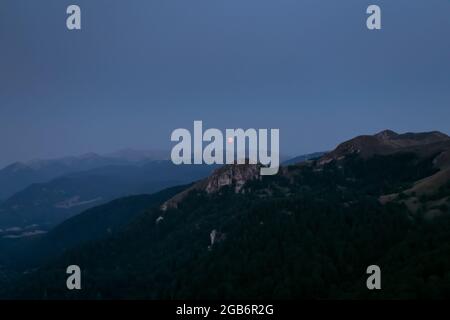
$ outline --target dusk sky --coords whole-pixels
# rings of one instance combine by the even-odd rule
[[[19,160],[57,157],[91,152],[104,153],[126,148],[171,150],[170,133],[177,128],[192,128],[194,120],[203,120],[205,128],[280,128],[281,153],[295,155],[331,149],[338,143],[360,134],[371,134],[387,128],[400,132],[438,130],[450,134],[450,0],[400,0],[390,1],[340,0],[110,0],[0,0],[0,166]],[[66,7],[71,4],[80,5],[82,12],[82,31],[69,31],[66,27]],[[366,26],[366,7],[375,3],[382,8],[382,30],[369,31]]]

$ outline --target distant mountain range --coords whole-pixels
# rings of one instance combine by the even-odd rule
[[[168,187],[188,183],[202,178],[208,175],[214,167],[206,166],[195,166],[191,168],[184,166],[175,166],[169,161],[148,161],[137,164],[117,165],[108,165],[89,170],[67,174],[44,183],[35,183],[18,192],[0,204],[0,237],[16,237],[33,235],[32,230],[42,232],[72,216],[87,209],[107,202],[119,197],[137,194],[149,194]]]
[[[46,182],[52,179],[71,173],[89,170],[101,167],[113,165],[130,165],[145,161],[158,160],[168,160],[169,153],[164,151],[141,151],[129,149],[125,149],[117,152],[105,155],[100,155],[93,153],[86,154],[76,157],[66,157],[58,159],[44,160],[34,160],[26,162],[16,162],[0,170],[0,201],[8,198],[32,184]]]
[[[450,267],[450,178],[447,174],[450,167],[450,137],[438,132],[398,134],[392,131],[384,131],[372,136],[361,136],[343,143],[334,150],[316,159],[282,167],[278,175],[261,177],[256,165],[225,166],[216,170],[208,177],[190,186],[165,191],[147,204],[140,197],[118,200],[69,220],[60,227],[60,231],[73,224],[75,230],[96,230],[83,241],[69,244],[71,240],[81,238],[75,234],[66,239],[66,231],[50,233],[37,239],[52,238],[48,243],[66,243],[64,251],[56,244],[57,252],[64,252],[60,257],[3,287],[4,296],[26,298],[116,299],[133,298],[166,299],[213,299],[314,298],[318,299],[343,298],[448,298],[450,290],[448,274]],[[64,290],[66,266],[78,264],[83,270],[84,289],[76,292]],[[369,292],[366,287],[366,268],[374,263],[382,268],[383,290]],[[119,229],[112,227],[110,212],[119,217],[132,216],[131,220],[120,218]]]

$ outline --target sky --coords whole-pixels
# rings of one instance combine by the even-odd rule
[[[398,132],[438,130],[450,134],[450,0],[402,0],[390,1],[340,0],[108,0],[1,0],[0,8],[0,167],[15,161],[82,154],[89,152],[106,153],[125,148],[150,149],[171,149],[170,134],[176,128],[192,129],[194,120],[202,120],[205,128],[280,128],[281,153],[295,155],[331,149],[341,142],[360,134],[372,134],[388,128]],[[82,12],[82,31],[69,31],[66,27],[66,8],[71,4],[80,5]],[[382,30],[371,31],[366,28],[366,9],[373,3],[382,8]]]

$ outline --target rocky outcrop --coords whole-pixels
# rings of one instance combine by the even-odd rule
[[[254,165],[244,164],[246,165],[228,165],[218,169],[210,177],[206,179],[206,185],[204,189],[208,193],[214,193],[218,191],[225,186],[233,186],[236,193],[240,192],[242,188],[247,181],[260,178],[260,166]]]
[[[211,231],[210,236],[210,244],[209,249],[213,249],[211,248],[217,243],[219,243],[225,240],[226,238],[226,234],[224,233],[219,232],[215,229]]]
[[[237,193],[241,192],[243,187],[248,181],[256,179],[261,179],[260,172],[261,165],[245,164],[236,164],[232,165],[226,165],[214,171],[212,175],[205,179],[195,184],[191,187],[167,201],[160,207],[164,212],[170,208],[176,208],[181,201],[191,192],[196,190],[205,192],[208,194],[212,194],[220,191],[224,186],[229,186],[233,187],[235,192]]]

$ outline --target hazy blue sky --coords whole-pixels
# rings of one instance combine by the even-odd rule
[[[169,137],[173,129],[181,127],[191,128],[194,120],[203,120],[206,127],[231,128],[280,128],[282,153],[293,155],[332,148],[339,142],[359,134],[372,133],[387,128],[399,131],[440,130],[450,134],[450,0],[398,0],[392,1],[339,0],[91,0],[0,0],[0,166],[18,160],[94,152],[107,152],[123,148],[171,148]],[[372,32],[365,27],[366,9],[369,4],[379,4],[383,11],[383,30]],[[82,31],[71,32],[65,28],[66,9],[69,4],[79,4],[82,9]]]

